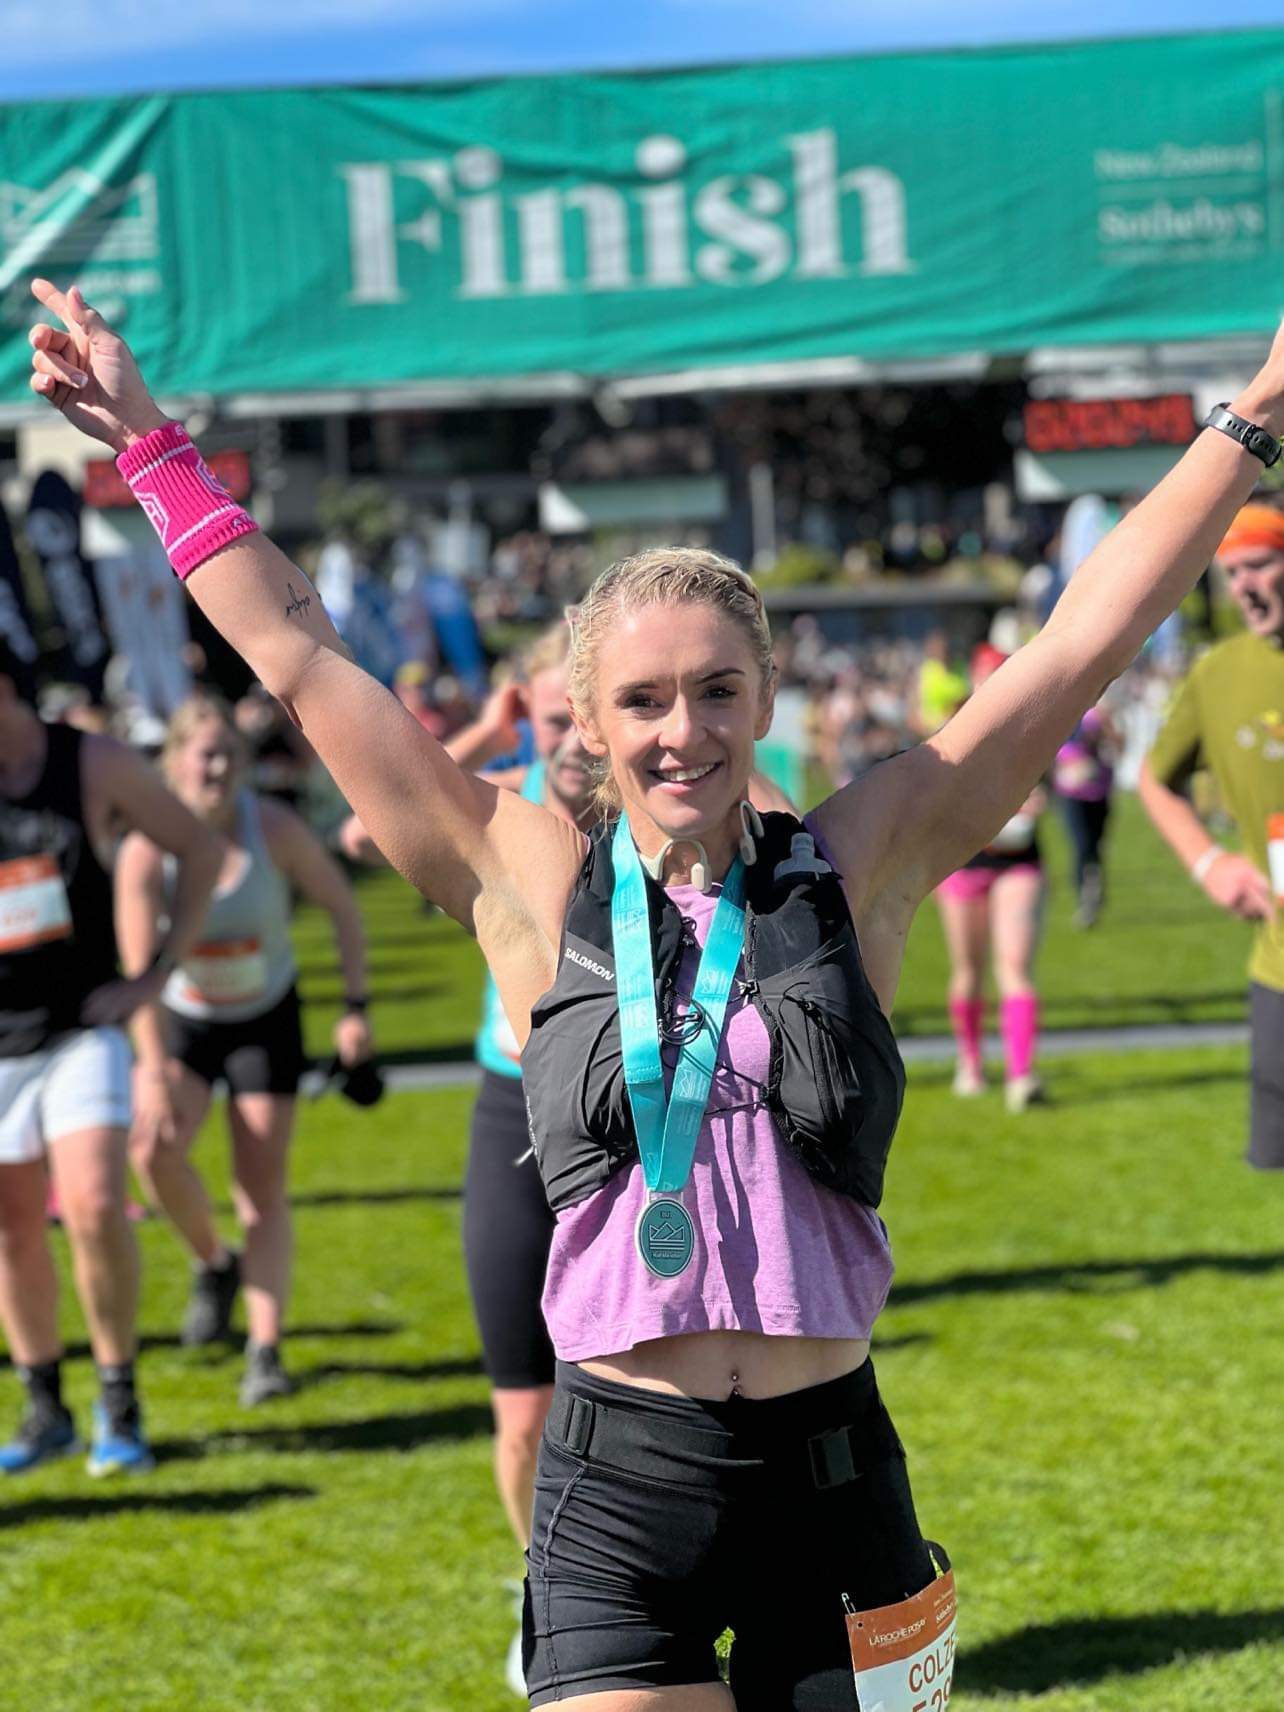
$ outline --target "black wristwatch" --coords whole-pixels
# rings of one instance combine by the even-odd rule
[[[1265,429],[1228,410],[1227,402],[1212,407],[1202,426],[1216,429],[1234,439],[1268,468],[1273,466],[1281,457],[1281,441]]]
[[[347,995],[343,1001],[343,1014],[363,1014],[367,1012],[369,1004],[368,997]]]

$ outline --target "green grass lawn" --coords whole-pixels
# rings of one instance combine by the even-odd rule
[[[1065,838],[1055,814],[1045,817],[1043,834],[1051,880],[1046,932],[1038,967],[1046,1027],[1057,1028],[1232,1020],[1244,1016],[1249,928],[1214,910],[1160,842],[1132,796],[1122,796],[1117,803],[1109,850],[1109,900],[1100,925],[1088,934],[1074,929]],[[462,931],[441,914],[428,914],[395,874],[363,874],[359,883],[371,944],[375,1025],[381,1046],[392,1058],[466,1058],[480,1002],[481,962]],[[894,1021],[904,1036],[947,1032],[945,952],[935,906],[922,908],[911,935]],[[342,989],[326,921],[316,911],[300,911],[296,935],[310,1008],[309,1044],[323,1053]]]
[[[876,1337],[881,1382],[909,1450],[922,1522],[953,1553],[961,1588],[961,1656],[955,1705],[965,1712],[1278,1712],[1284,1675],[1284,1532],[1280,1524],[1279,1356],[1284,1302],[1283,1183],[1251,1176],[1239,1162],[1244,1116],[1243,1053],[1206,1049],[1182,1054],[1085,1057],[1050,1067],[1055,1106],[1011,1119],[995,1094],[969,1104],[950,1099],[944,1068],[915,1069],[885,1205],[900,1264],[896,1291]],[[460,1265],[459,1196],[468,1094],[397,1094],[366,1115],[332,1098],[304,1108],[297,1157],[299,1279],[289,1360],[303,1383],[297,1397],[248,1415],[235,1405],[236,1356],[179,1350],[174,1339],[187,1270],[166,1230],[145,1225],[144,1385],[160,1466],[147,1481],[102,1487],[74,1464],[44,1470],[0,1490],[0,1708],[21,1712],[505,1712],[500,1672],[512,1620],[503,1580],[518,1568],[490,1482],[487,1398]],[[80,1342],[68,1386],[83,1418],[93,1383]],[[216,1128],[202,1156],[221,1186],[223,1151]],[[17,1406],[11,1377],[3,1374],[3,1409]]]

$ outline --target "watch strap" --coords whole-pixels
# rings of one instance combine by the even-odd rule
[[[1281,442],[1266,429],[1232,412],[1225,401],[1210,409],[1203,425],[1220,431],[1238,442],[1242,447],[1260,460],[1266,468],[1272,467],[1281,457]]]

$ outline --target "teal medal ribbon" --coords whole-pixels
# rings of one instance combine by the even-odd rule
[[[666,1100],[645,874],[625,818],[621,816],[613,841],[612,924],[625,1080],[646,1184],[650,1193],[635,1230],[638,1252],[652,1274],[666,1278],[677,1276],[692,1262],[695,1244],[694,1222],[678,1197],[690,1177],[697,1139],[707,1104],[727,1005],[745,939],[744,868],[738,856],[723,882],[719,901],[700,961],[692,998],[693,1031],[684,1035],[670,1097]]]

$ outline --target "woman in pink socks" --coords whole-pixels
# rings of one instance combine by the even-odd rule
[[[992,955],[1005,1060],[1005,1096],[1009,1111],[1020,1112],[1043,1098],[1042,1085],[1034,1070],[1040,1006],[1033,982],[1033,964],[1038,943],[1045,883],[1036,825],[1046,803],[1044,791],[1037,789],[986,848],[941,883],[936,892],[950,960],[949,1009],[959,1056],[953,1086],[955,1094],[969,1098],[985,1091],[982,1052],[985,1000],[984,991],[986,958]],[[971,667],[974,690],[997,670],[1007,656],[987,643],[974,650]]]

